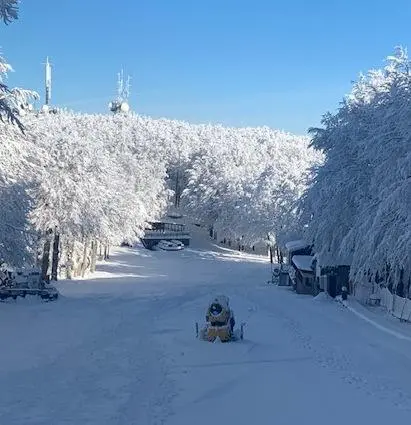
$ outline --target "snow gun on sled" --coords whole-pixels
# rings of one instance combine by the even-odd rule
[[[235,321],[234,314],[229,305],[229,298],[225,296],[220,296],[213,299],[209,305],[206,312],[206,323],[200,329],[198,323],[196,323],[196,337],[202,340],[212,342],[216,341],[218,339],[222,342],[228,342],[232,341],[243,340],[244,332],[244,323],[241,324],[239,329],[235,329]]]

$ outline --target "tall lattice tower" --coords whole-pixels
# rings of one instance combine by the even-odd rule
[[[128,100],[130,95],[130,81],[131,79],[129,75],[125,81],[124,77],[124,73],[122,69],[118,74],[117,89],[117,95],[115,100],[109,103],[109,108],[111,112],[116,113],[121,113],[119,112],[125,113],[129,112],[130,108]]]

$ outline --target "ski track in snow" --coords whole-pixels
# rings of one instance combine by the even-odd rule
[[[247,425],[314,423],[318,425],[369,422],[375,425],[403,421],[411,416],[411,344],[386,333],[336,303],[293,294],[289,289],[265,285],[268,268],[267,260],[219,248],[205,239],[194,241],[192,249],[176,253],[148,252],[141,249],[117,249],[109,263],[100,264],[96,275],[73,283],[61,282],[59,287],[63,295],[59,301],[47,304],[27,301],[0,304],[0,329],[3,347],[0,353],[0,424],[175,425],[195,424],[202,425],[218,419],[228,424]],[[244,342],[212,344],[195,339],[194,322],[204,320],[204,310],[211,296],[218,293],[228,294],[238,322],[246,321]]]

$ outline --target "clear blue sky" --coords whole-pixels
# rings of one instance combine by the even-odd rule
[[[384,59],[398,43],[411,48],[411,0],[399,0],[388,2],[379,0],[145,0],[21,0],[19,21],[8,26],[0,25],[0,49],[16,71],[8,77],[10,85],[37,89],[44,99],[42,63],[48,54],[53,64],[53,103],[84,112],[106,112],[109,100],[115,94],[117,73],[123,67],[132,78],[131,105],[136,112],[152,116],[182,119],[192,122],[219,122],[227,125],[242,126],[265,125],[303,134],[309,126],[318,125],[322,114],[336,108],[358,73],[383,64]]]

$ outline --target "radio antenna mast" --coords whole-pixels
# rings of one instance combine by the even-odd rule
[[[49,106],[51,98],[52,80],[51,63],[50,65],[49,59],[47,56],[45,66],[45,105]]]
[[[118,74],[117,87],[117,96],[115,100],[109,103],[109,108],[111,112],[116,113],[121,112],[125,113],[129,112],[130,108],[128,103],[130,92],[130,76],[128,76],[126,82],[124,79],[124,73],[122,69]]]

